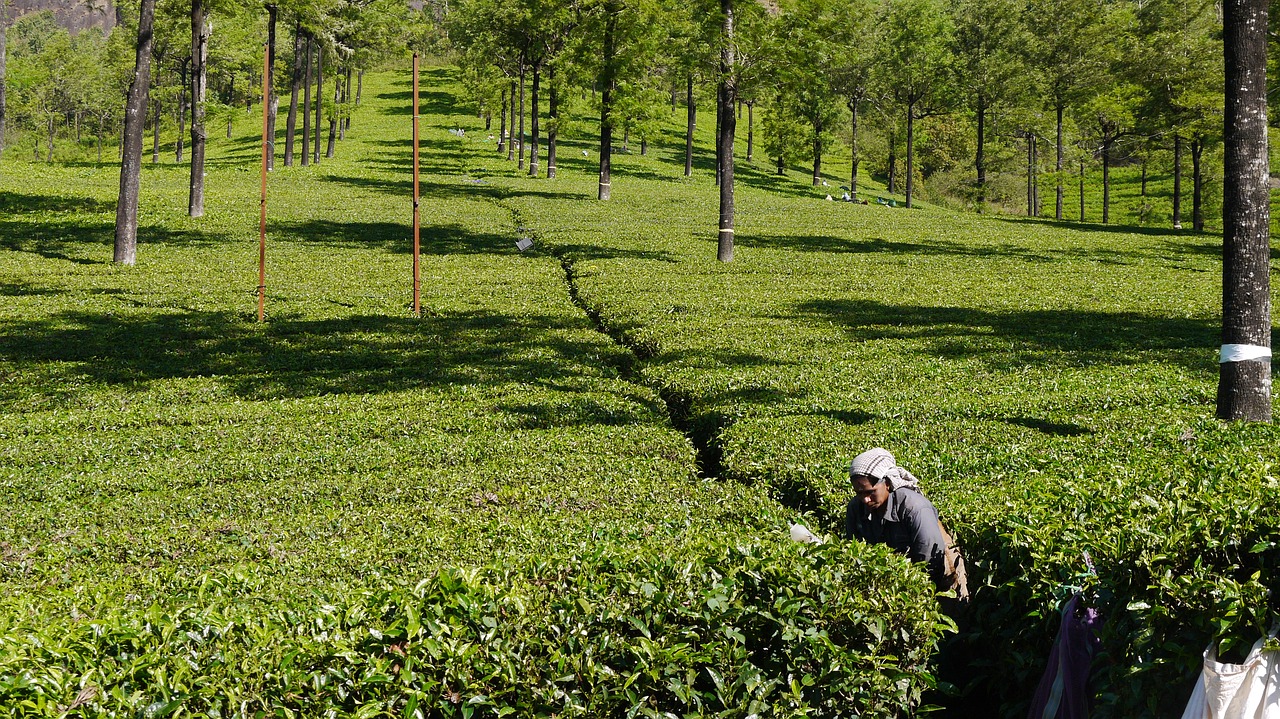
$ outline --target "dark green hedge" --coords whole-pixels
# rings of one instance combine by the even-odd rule
[[[285,610],[256,606],[244,576],[208,576],[191,603],[141,612],[47,622],[10,618],[0,629],[0,703],[15,716],[255,716],[461,717],[621,716],[892,716],[919,704],[921,692],[933,684],[928,660],[940,634],[950,623],[940,615],[928,581],[899,558],[855,543],[802,548],[779,536],[778,540],[710,551],[678,559],[603,549],[531,566],[442,571],[413,587],[361,592],[324,605]]]

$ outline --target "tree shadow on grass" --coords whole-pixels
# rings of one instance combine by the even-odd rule
[[[1189,243],[1166,243],[1169,250],[1189,253],[1199,256],[1221,259],[1223,251],[1223,245],[1220,238],[1216,241]],[[1273,245],[1270,249],[1270,260],[1280,260],[1280,247]]]
[[[56,259],[84,265],[110,263],[112,254],[111,249],[114,241],[114,224],[110,222],[95,223],[61,222],[37,219],[0,220],[0,249],[35,254],[48,259]],[[138,227],[138,243],[141,248],[148,244],[163,244],[169,246],[199,246],[215,244],[227,240],[224,234],[199,231],[173,230],[151,226]]]
[[[341,222],[314,219],[292,223],[277,223],[273,229],[273,235],[281,240],[324,245],[338,248],[379,249],[388,252],[406,254],[412,252],[412,227],[411,223],[375,222]],[[515,254],[516,237],[490,234],[478,234],[460,225],[436,225],[425,223],[420,228],[420,250],[422,254],[434,255],[485,254]]]
[[[997,312],[961,307],[927,307],[885,304],[872,301],[846,300],[815,300],[797,305],[797,314],[824,324],[844,325],[849,336],[856,341],[893,339],[921,341],[921,353],[949,359],[981,359],[996,367],[1011,368],[1034,364],[1045,366],[1066,365],[1128,365],[1152,361],[1152,353],[1160,353],[1162,361],[1172,361],[1193,370],[1207,372],[1212,369],[1208,355],[1220,342],[1220,324],[1213,320],[1154,316],[1131,312],[1095,312],[1064,309]]]
[[[1111,233],[1134,234],[1152,236],[1194,236],[1199,234],[1192,230],[1132,225],[1103,224],[1090,222],[1062,221],[1046,218],[1038,218],[1003,216],[992,216],[995,220],[1008,223],[1014,223],[1040,225],[1061,229],[1095,233],[1100,232]]]
[[[63,213],[87,213],[100,214],[109,212],[114,213],[116,208],[115,203],[99,200],[95,198],[58,195],[34,195],[0,190],[0,214]]]
[[[743,238],[744,243],[761,248],[830,254],[892,254],[930,256],[956,256],[1006,258],[1038,263],[1054,262],[1062,260],[1080,260],[1112,265],[1132,265],[1155,262],[1180,269],[1187,269],[1178,263],[1186,259],[1186,253],[1201,254],[1195,248],[1175,243],[1164,243],[1160,246],[1147,249],[1117,250],[1102,248],[1057,247],[1035,252],[1017,244],[968,244],[947,240],[936,239],[925,242],[911,242],[893,241],[878,237],[870,238],[839,237],[830,235],[756,235]]]
[[[439,174],[454,177],[455,182],[437,182],[426,179],[420,180],[420,196],[425,199],[485,199],[496,200],[518,197],[533,197],[564,200],[587,199],[587,194],[570,190],[509,188],[491,184],[482,178],[461,178],[456,175],[458,167],[443,168]],[[394,179],[331,175],[325,177],[324,181],[403,197],[407,199],[412,195],[412,177]]]
[[[601,345],[574,339],[569,333],[582,331],[585,321],[571,316],[509,314],[479,310],[421,318],[364,315],[335,319],[274,319],[260,326],[247,316],[226,312],[179,312],[139,315],[111,315],[73,311],[38,320],[8,323],[0,337],[0,355],[19,365],[33,367],[48,363],[59,365],[57,371],[87,377],[88,383],[62,383],[57,389],[65,394],[103,384],[131,391],[144,391],[152,381],[198,377],[213,378],[237,397],[254,400],[312,397],[330,394],[366,394],[448,386],[528,383],[555,389],[583,387],[583,376],[599,375]],[[13,400],[18,389],[0,390],[0,402]]]
[[[1002,418],[1006,423],[1033,429],[1049,435],[1066,437],[1073,436],[1091,435],[1095,433],[1092,429],[1072,423],[1056,422],[1044,419],[1024,416]]]
[[[419,88],[419,115],[447,115],[461,114],[453,94],[425,89]],[[379,93],[376,98],[389,104],[379,109],[382,114],[412,116],[412,89],[400,91],[391,91]]]

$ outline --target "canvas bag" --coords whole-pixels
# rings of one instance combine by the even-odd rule
[[[968,602],[970,594],[967,585],[967,573],[963,557],[960,552],[958,546],[939,519],[938,526],[945,545],[944,556],[944,575],[949,585],[947,589],[955,591],[957,599],[962,602]]]
[[[1280,719],[1280,651],[1262,651],[1267,638],[1263,637],[1255,643],[1243,664],[1225,664],[1217,661],[1215,645],[1211,644],[1204,653],[1203,669],[1181,719]]]

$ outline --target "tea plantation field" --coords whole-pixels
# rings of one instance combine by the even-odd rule
[[[698,172],[682,177],[682,116],[673,115],[666,141],[614,157],[613,201],[596,202],[593,125],[581,118],[561,135],[557,179],[530,178],[504,158],[447,67],[424,74],[423,318],[410,309],[410,89],[404,73],[367,75],[363,103],[336,158],[271,174],[266,324],[255,322],[258,150],[253,115],[237,123],[234,139],[211,138],[205,218],[185,218],[186,166],[145,163],[138,266],[109,264],[118,165],[89,163],[33,164],[9,151],[0,162],[0,668],[0,707],[17,716],[729,716],[890,716],[918,703],[938,672],[935,643],[950,643],[943,687],[925,700],[989,715],[1024,715],[1065,599],[1079,587],[1107,620],[1095,680],[1101,716],[1165,716],[1181,709],[1206,644],[1250,644],[1280,611],[1280,430],[1212,420],[1220,305],[1220,240],[1209,235],[1052,223],[825,201],[822,189],[740,162],[735,262],[717,264],[710,128],[701,128]],[[884,550],[842,543],[802,550],[785,536],[795,517],[833,536],[850,495],[843,469],[854,453],[879,444],[918,475],[965,549],[975,596],[952,635],[922,573]]]

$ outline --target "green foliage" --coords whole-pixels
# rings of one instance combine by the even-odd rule
[[[618,155],[613,201],[596,203],[591,122],[562,138],[561,176],[552,183],[519,174],[494,153],[451,68],[424,72],[424,318],[408,315],[408,78],[370,75],[344,152],[331,162],[271,174],[267,325],[255,324],[257,147],[244,117],[233,140],[210,137],[209,215],[185,219],[186,172],[166,165],[146,167],[138,267],[109,266],[114,169],[0,160],[0,432],[0,690],[55,716],[93,685],[93,701],[160,712],[229,696],[302,714],[403,711],[414,695],[424,715],[571,714],[681,713],[776,714],[894,713],[931,682],[928,657],[941,622],[923,574],[896,555],[836,541],[818,550],[790,545],[778,528],[799,512],[822,534],[835,534],[849,491],[843,468],[857,450],[886,445],[919,477],[966,550],[975,594],[962,636],[987,712],[1017,716],[1044,664],[1062,597],[1079,586],[1108,619],[1099,678],[1101,717],[1169,715],[1207,643],[1247,644],[1276,611],[1279,439],[1275,427],[1218,424],[1211,417],[1220,321],[1220,250],[1200,234],[1080,226],[823,201],[824,192],[742,162],[738,169],[738,245],[734,264],[713,263],[716,196],[707,167],[681,179],[682,117],[672,116],[646,156]],[[1085,576],[1081,551],[1092,553],[1099,576]],[[512,245],[525,233],[536,245],[522,255]]]
[[[719,549],[687,559],[597,549],[560,560],[466,570],[440,570],[411,587],[356,592],[319,606],[274,609],[243,601],[263,589],[237,569],[202,576],[197,602],[67,619],[17,618],[0,623],[0,701],[16,717],[54,716],[72,707],[86,714],[322,716],[331,711],[353,716],[530,717],[571,716],[847,716],[893,717],[915,704],[932,679],[923,669],[938,633],[951,625],[936,610],[887,616],[880,608],[908,596],[929,604],[930,584],[883,548],[849,544],[802,549],[780,535],[772,541]]]

